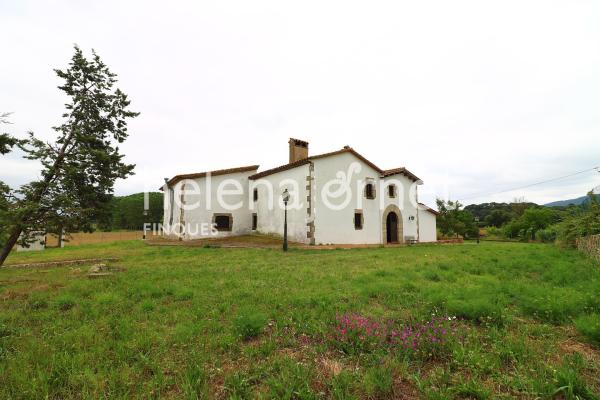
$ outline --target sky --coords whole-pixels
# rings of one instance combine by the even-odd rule
[[[129,124],[130,137],[121,147],[128,162],[136,164],[135,176],[116,182],[115,192],[121,195],[159,188],[165,176],[256,164],[263,170],[287,163],[290,136],[308,141],[310,154],[329,152],[349,145],[383,169],[404,166],[425,181],[419,190],[420,198],[433,206],[436,197],[461,199],[464,204],[521,199],[541,203],[581,196],[600,184],[600,173],[590,169],[600,164],[600,3],[591,1],[335,1],[98,1],[60,1],[0,0],[0,35],[3,39],[0,55],[0,111],[11,112],[11,124],[0,128],[21,137],[29,130],[48,141],[55,137],[51,127],[60,124],[66,98],[57,88],[60,83],[53,70],[66,68],[77,43],[88,55],[93,48],[118,77],[118,85],[132,100],[131,108],[142,113]],[[37,178],[40,166],[15,154],[0,157],[0,179],[15,186]],[[522,189],[512,189],[586,170],[581,174]]]

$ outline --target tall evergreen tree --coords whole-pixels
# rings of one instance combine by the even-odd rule
[[[91,221],[97,221],[107,217],[108,205],[113,192],[114,183],[117,178],[125,178],[133,174],[134,165],[125,164],[118,145],[128,137],[127,120],[140,114],[129,110],[130,101],[122,91],[114,88],[116,77],[94,51],[91,59],[87,59],[79,48],[75,46],[75,51],[67,70],[54,70],[64,82],[59,88],[69,97],[62,124],[53,128],[57,133],[57,140],[52,144],[39,140],[30,132],[28,139],[17,144],[25,153],[25,158],[39,161],[42,165],[41,178],[22,186],[14,195],[10,193],[5,197],[9,202],[4,218],[9,234],[0,254],[0,266],[18,241],[29,242],[35,231],[59,229],[92,231],[94,227]]]

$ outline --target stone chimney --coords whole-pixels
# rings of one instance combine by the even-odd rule
[[[304,159],[308,158],[308,142],[304,141],[298,139],[290,138],[289,143],[289,163],[291,163]]]

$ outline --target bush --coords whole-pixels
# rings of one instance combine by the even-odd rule
[[[556,226],[551,226],[547,228],[538,230],[535,234],[536,238],[536,239],[544,243],[554,243],[557,237],[557,230]]]
[[[502,230],[499,228],[494,226],[490,226],[486,228],[486,236],[491,237],[497,237],[502,235]]]
[[[239,314],[233,322],[234,331],[236,335],[240,337],[244,340],[248,340],[256,337],[261,334],[267,322],[267,318],[264,314],[255,312],[244,312]]]
[[[592,343],[598,347],[600,347],[600,314],[593,314],[579,317],[575,321],[575,325],[579,333]]]

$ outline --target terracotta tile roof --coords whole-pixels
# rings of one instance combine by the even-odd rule
[[[391,176],[397,174],[401,174],[416,182],[421,180],[415,175],[403,167],[399,167],[394,169],[384,170],[382,176],[385,177]]]
[[[421,206],[424,207],[425,211],[428,211],[432,213],[437,216],[438,214],[439,216],[439,212],[433,209],[422,203],[417,203]]]
[[[260,165],[250,165],[252,166],[247,166],[225,169],[196,173],[176,175],[167,182],[168,185],[171,186],[182,180],[187,179],[193,179],[205,177],[209,174],[212,176],[216,176],[229,174],[236,173],[254,171],[258,169]]]
[[[249,179],[255,180],[272,174],[291,169],[304,165],[308,163],[313,160],[332,156],[345,153],[350,153],[358,158],[374,169],[380,174],[385,172],[378,167],[349,146],[345,146],[345,147],[339,150],[327,153],[311,156],[305,159],[299,160],[295,162],[279,166],[250,176]]]
[[[254,180],[276,173],[287,170],[295,168],[310,163],[310,158],[305,159],[299,160],[295,162],[283,165],[249,176],[249,179]]]

